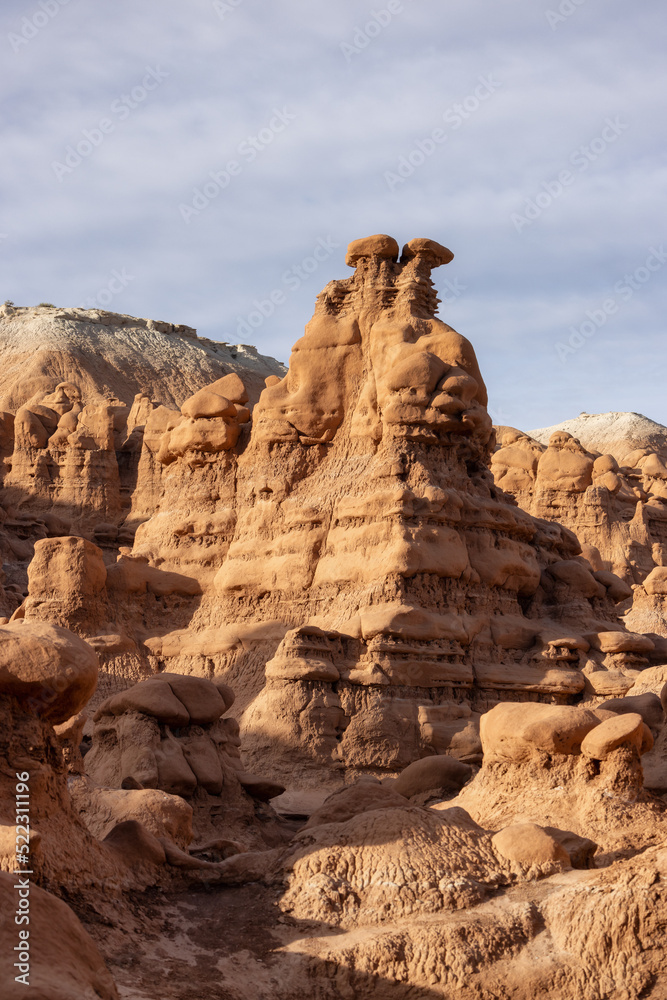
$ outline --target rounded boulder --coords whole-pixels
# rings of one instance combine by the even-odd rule
[[[397,260],[399,253],[398,243],[392,237],[381,234],[352,241],[348,246],[345,260],[348,266],[355,267],[361,259],[368,258]]]
[[[98,673],[98,658],[91,646],[74,633],[55,625],[33,621],[17,620],[0,627],[0,693],[15,697],[36,714],[55,725],[64,723],[83,708],[95,690]]]
[[[485,762],[499,761],[524,762],[539,751],[554,754],[570,755],[580,753],[583,738],[600,723],[594,713],[583,708],[571,706],[548,705],[540,703],[513,703],[507,702],[499,704],[480,717],[480,733]]]
[[[641,753],[646,740],[644,729],[645,725],[641,715],[637,713],[629,713],[609,718],[600,723],[586,735],[581,745],[582,752],[587,756],[597,760],[604,760],[614,751],[624,745],[631,746]]]
[[[457,791],[468,781],[472,774],[472,768],[467,764],[461,762],[455,758],[447,755],[438,755],[417,760],[406,767],[397,778],[393,786],[394,791],[408,798],[434,789],[442,791]]]
[[[492,837],[493,847],[499,855],[509,861],[525,866],[559,863],[570,866],[570,856],[561,843],[544,829],[534,823],[522,823],[505,828]]]
[[[235,416],[236,411],[229,399],[210,389],[204,388],[185,401],[181,407],[181,415],[195,419],[202,418],[231,417]]]

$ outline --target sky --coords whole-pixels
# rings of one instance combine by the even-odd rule
[[[631,409],[667,424],[664,324],[667,268],[665,118],[667,18],[658,0],[375,0],[6,0],[1,7],[0,299],[24,305],[84,306],[186,324],[212,340],[250,344],[283,362],[311,316],[316,296],[329,280],[346,276],[345,247],[352,239],[385,232],[402,244],[415,237],[430,237],[451,248],[456,258],[433,274],[442,300],[438,315],[473,342],[488,387],[493,421],[532,430],[579,414]]]

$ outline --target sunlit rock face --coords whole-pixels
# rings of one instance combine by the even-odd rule
[[[495,486],[488,466],[495,443],[484,384],[472,345],[438,317],[431,269],[451,261],[452,253],[434,241],[416,238],[402,249],[387,235],[352,242],[346,260],[355,273],[330,283],[318,297],[313,318],[294,347],[286,377],[271,377],[250,415],[240,380],[219,380],[184,403],[180,412],[154,409],[146,424],[139,469],[151,467],[153,514],[139,526],[133,552],[122,559],[195,583],[190,595],[171,622],[148,622],[154,635],[144,638],[152,667],[226,677],[238,692],[246,755],[271,765],[276,775],[315,780],[338,770],[392,772],[424,754],[451,752],[466,760],[479,759],[478,714],[502,699],[569,702],[587,689],[587,673],[606,672],[605,654],[590,639],[599,632],[620,629],[606,583],[597,579],[569,530],[531,517]],[[592,474],[585,454],[573,449],[561,473],[559,459],[551,463],[549,474],[579,480]],[[618,693],[633,683],[630,675],[617,681]]]

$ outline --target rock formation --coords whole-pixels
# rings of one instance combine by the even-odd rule
[[[623,464],[623,459],[633,451],[644,450],[655,452],[663,451],[667,443],[667,427],[637,413],[627,412],[611,412],[602,414],[581,413],[578,417],[547,428],[537,429],[529,432],[530,436],[543,445],[547,445],[552,434],[559,431],[564,431],[580,441],[583,446],[589,451],[601,454],[611,454],[619,464]]]
[[[267,377],[279,378],[286,371],[281,364],[242,344],[235,347],[200,339],[192,328],[99,311],[46,308],[0,308],[0,479],[4,487],[0,503],[0,557],[5,566],[3,579],[0,575],[0,613],[11,614],[26,594],[26,568],[37,539],[78,534],[102,546],[114,560],[121,546],[132,545],[137,525],[155,509],[155,462],[150,445],[169,426],[169,405],[179,405],[216,380],[244,398],[230,423],[236,428],[246,421]]]
[[[84,314],[100,345],[125,337],[151,348],[132,375],[133,344],[98,365],[81,345],[82,311],[4,310],[5,349],[16,350],[18,332],[55,331],[54,363],[38,357],[16,386],[8,374],[0,438],[5,474],[0,500],[0,612],[0,896],[10,912],[16,890],[8,873],[29,866],[34,886],[30,984],[44,1000],[88,997],[363,1000],[620,999],[667,996],[664,955],[667,867],[667,568],[661,556],[667,456],[651,444],[620,461],[558,429],[545,444],[507,427],[498,446],[472,345],[439,318],[431,271],[453,255],[433,240],[414,239],[402,248],[386,235],[349,244],[350,277],[327,284],[284,374],[258,358],[234,371],[187,330],[105,314]],[[18,778],[30,788],[29,850],[18,852],[16,790]],[[7,996],[21,996],[6,957],[18,943],[11,924],[1,934]],[[151,352],[158,349],[185,366],[168,374]]]
[[[199,337],[192,327],[147,319],[140,319],[99,309],[40,307],[13,307],[0,305],[0,411],[16,412],[20,407],[34,403],[55,390],[59,383],[73,383],[88,405],[98,405],[112,398],[129,406],[137,394],[143,394],[161,404],[178,405],[204,385],[231,372],[242,375],[254,403],[268,375],[283,376],[284,368],[278,361],[261,355],[251,346],[215,342]]]
[[[157,569],[194,578],[202,591],[191,619],[165,635],[163,628],[143,640],[161,666],[193,673],[212,669],[226,677],[240,696],[247,758],[272,761],[276,778],[320,781],[325,760],[331,774],[349,769],[376,774],[396,771],[418,757],[451,751],[465,761],[479,759],[478,716],[499,700],[568,701],[589,690],[586,672],[630,671],[613,693],[630,688],[636,668],[649,662],[631,654],[652,645],[626,636],[626,655],[600,650],[597,635],[623,630],[612,603],[625,591],[612,574],[597,580],[571,532],[526,515],[494,487],[487,465],[494,441],[483,382],[471,344],[435,316],[437,302],[429,272],[452,258],[449,250],[430,240],[412,240],[402,251],[390,237],[372,237],[350,245],[347,259],[355,275],[329,284],[318,299],[314,317],[295,346],[287,376],[264,390],[243,433],[230,435],[228,426],[243,398],[211,387],[173,414],[158,443],[148,443],[162,466],[158,510],[139,527],[132,555]]]
[[[496,484],[513,497],[521,508],[536,516],[566,525],[577,535],[585,555],[599,579],[604,581],[609,571],[624,581],[625,587],[614,584],[615,596],[626,613],[626,624],[635,631],[651,633],[659,649],[660,663],[664,654],[660,637],[665,635],[667,589],[663,582],[667,572],[667,441],[661,441],[657,432],[651,437],[658,442],[650,448],[635,448],[638,439],[612,440],[623,459],[617,461],[613,454],[603,454],[585,449],[580,441],[564,430],[555,430],[549,437],[547,447],[515,428],[500,428],[500,446],[490,460]],[[615,435],[619,421],[612,421],[610,435]],[[603,425],[598,421],[598,435],[604,440]]]

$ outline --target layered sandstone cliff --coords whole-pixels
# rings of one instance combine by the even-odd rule
[[[611,420],[607,438],[623,457],[618,462],[613,454],[586,449],[579,440],[564,430],[553,431],[546,445],[513,428],[499,428],[500,445],[492,457],[491,466],[496,484],[513,497],[521,508],[536,516],[566,525],[576,534],[590,563],[598,573],[612,572],[625,582],[625,591],[616,587],[628,625],[635,630],[665,635],[667,560],[667,443],[656,433],[656,443],[649,447],[634,447],[642,437],[630,434],[622,446],[617,435],[619,425],[629,432],[637,422]],[[596,426],[600,441],[605,440],[602,421],[598,420]]]
[[[41,935],[34,980],[49,999],[118,995],[145,1000],[202,996],[250,1000],[500,999],[615,1000],[664,995],[667,756],[667,623],[660,535],[664,458],[649,447],[623,462],[588,451],[563,432],[546,446],[513,430],[497,446],[474,349],[439,317],[430,271],[453,256],[437,242],[376,236],[352,242],[346,259],[354,274],[326,286],[285,373],[264,371],[260,398],[245,371],[206,371],[171,399],[140,387],[134,402],[113,399],[84,376],[43,387],[0,421],[5,473],[0,531],[6,616],[0,623],[1,894],[12,899],[6,873],[15,870],[14,775],[29,772],[33,831],[29,857],[35,884],[35,921]],[[2,955],[11,954],[11,929],[3,928]]]
[[[70,625],[89,638],[102,657],[101,695],[120,690],[156,669],[224,677],[236,689],[248,760],[265,762],[279,780],[300,784],[331,780],[341,773],[391,773],[422,756],[450,751],[465,761],[480,759],[479,714],[502,700],[565,702],[625,694],[655,649],[652,640],[626,632],[613,607],[627,595],[621,581],[587,562],[570,530],[526,514],[494,485],[488,464],[495,442],[483,382],[471,344],[436,316],[437,300],[429,272],[451,259],[450,251],[429,239],[412,240],[401,252],[390,237],[376,236],[351,244],[347,259],[355,274],[326,286],[283,379],[271,376],[251,416],[244,381],[232,373],[193,394],[177,410],[142,402],[136,484],[128,492],[129,512],[114,538],[112,516],[101,498],[85,507],[93,548],[58,539],[40,541],[22,614]],[[85,407],[62,447],[75,453]],[[15,454],[30,433],[16,415]],[[111,412],[105,412],[108,454],[113,454]],[[138,522],[133,548],[118,546]],[[64,602],[49,582],[57,578],[68,596]],[[11,496],[15,463],[6,484]]]

